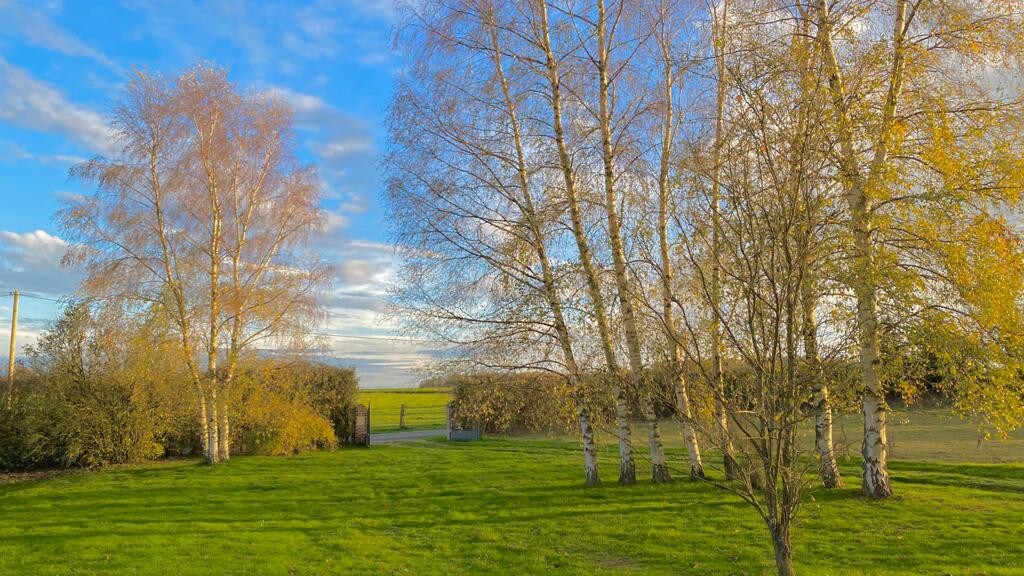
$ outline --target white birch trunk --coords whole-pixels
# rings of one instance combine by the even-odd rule
[[[210,441],[207,408],[207,402],[201,386],[200,384],[197,388],[197,395],[200,414],[200,431],[203,450],[206,451]]]
[[[721,254],[720,225],[720,178],[724,137],[724,110],[726,93],[725,60],[726,29],[728,14],[728,0],[722,2],[720,22],[716,17],[714,47],[717,75],[716,98],[716,112],[710,205],[712,214],[711,270],[710,302],[712,311],[711,326],[711,369],[712,389],[715,396],[714,409],[714,427],[719,447],[723,454],[723,467],[727,480],[735,480],[739,478],[738,464],[735,459],[729,428],[729,422],[725,402],[725,390],[722,359],[723,345],[721,330],[721,275],[720,260]]]
[[[585,485],[594,486],[600,484],[596,445],[589,413],[585,400],[584,382],[573,351],[572,342],[565,319],[561,300],[548,255],[542,228],[536,211],[530,186],[520,126],[516,109],[503,68],[501,47],[492,12],[488,13],[488,24],[494,52],[495,67],[499,78],[511,125],[516,153],[517,174],[523,198],[523,212],[542,271],[542,290],[550,308],[556,329],[556,334],[568,371],[569,381],[574,391],[573,396],[581,433],[580,437],[584,457]]]
[[[589,414],[582,399],[578,398],[576,402],[577,415],[581,431],[581,442],[584,456],[585,476],[586,485],[593,486],[600,484],[600,480],[598,466],[595,440]]]
[[[636,482],[635,464],[631,444],[626,397],[620,383],[621,376],[613,345],[603,296],[587,238],[572,165],[565,139],[562,115],[561,82],[558,63],[551,48],[547,7],[545,1],[537,4],[540,15],[541,34],[546,60],[546,67],[550,84],[554,134],[572,223],[572,229],[592,304],[615,400],[616,426],[620,460],[619,484],[631,484]]]
[[[886,415],[887,407],[878,373],[880,358],[878,338],[878,328],[875,292],[868,282],[858,281],[857,300],[857,317],[860,328],[860,349],[861,379],[864,386],[863,399],[864,435],[862,449],[862,488],[865,494],[873,498],[884,498],[892,495],[891,484],[887,469],[887,445]],[[868,234],[862,230],[858,234],[858,251],[865,255],[856,259],[865,261],[858,266],[859,270],[871,269],[871,255],[870,242],[862,239]]]
[[[599,122],[602,140],[602,156],[604,168],[605,207],[608,225],[609,240],[613,261],[614,274],[627,346],[631,376],[639,396],[641,412],[647,428],[653,482],[666,482],[672,480],[665,457],[658,423],[649,388],[642,378],[643,366],[639,334],[632,300],[621,232],[621,223],[617,208],[618,199],[615,189],[614,163],[615,157],[611,142],[611,112],[609,108],[609,94],[610,84],[608,75],[609,53],[606,35],[606,15],[604,1],[598,0],[597,40],[599,81]]]
[[[893,61],[888,80],[889,85],[882,111],[882,122],[874,134],[873,153],[865,173],[858,159],[842,73],[831,38],[832,30],[828,3],[824,0],[818,0],[816,8],[818,18],[819,38],[829,75],[829,86],[837,123],[841,148],[841,170],[847,181],[847,202],[854,235],[855,252],[852,264],[853,287],[857,303],[858,343],[860,348],[860,371],[861,375],[864,429],[862,449],[862,489],[866,496],[878,499],[893,495],[887,467],[886,403],[878,372],[880,361],[877,308],[877,282],[874,259],[873,230],[873,205],[868,195],[872,185],[878,185],[888,157],[888,152],[893,133],[896,108],[902,89],[905,63],[904,56],[907,27],[907,1],[896,1],[892,46]]]
[[[230,459],[231,444],[230,443],[230,425],[228,411],[225,400],[223,401],[219,411],[218,449],[218,454],[219,460],[226,461]]]
[[[685,377],[681,372],[681,368],[677,368],[675,377],[676,403],[676,408],[683,427],[683,438],[687,453],[691,479],[700,479],[705,478],[702,458],[695,430],[694,422]]]
[[[659,38],[663,62],[663,121],[662,144],[659,169],[659,191],[658,232],[661,271],[662,311],[666,341],[666,357],[669,363],[669,390],[676,390],[676,411],[683,428],[684,444],[687,450],[691,479],[705,478],[703,465],[694,425],[685,375],[683,371],[683,357],[673,313],[673,267],[669,246],[668,223],[671,206],[670,171],[674,129],[674,111],[673,107],[674,65],[671,47],[663,38]]]
[[[219,462],[219,445],[217,397],[216,383],[212,382],[206,401],[208,405],[207,410],[207,418],[208,440],[206,447],[206,459],[209,464],[215,464]]]
[[[814,297],[811,287],[806,285],[802,296],[804,352],[810,375],[814,392],[815,430],[815,444],[819,459],[819,475],[825,489],[837,489],[843,486],[834,451],[832,427],[832,409],[829,397],[829,389],[822,372],[817,343]]]

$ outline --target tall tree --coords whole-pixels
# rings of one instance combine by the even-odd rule
[[[200,426],[208,461],[214,463],[230,457],[229,391],[239,357],[256,342],[301,335],[318,316],[315,294],[325,279],[325,270],[308,245],[322,224],[320,189],[314,169],[295,159],[291,134],[291,113],[286,104],[263,92],[242,93],[221,70],[198,66],[173,79],[136,72],[114,112],[112,126],[120,151],[114,158],[97,158],[72,168],[73,175],[96,185],[96,193],[81,200],[71,200],[59,213],[60,223],[74,244],[64,262],[85,271],[85,293],[160,304],[173,317],[200,405]]]
[[[705,474],[696,432],[697,426],[691,404],[689,388],[683,368],[682,337],[678,330],[674,309],[676,305],[674,263],[672,256],[668,222],[674,219],[673,188],[678,176],[672,165],[679,161],[675,156],[676,125],[677,121],[674,99],[683,65],[676,61],[677,37],[688,14],[682,14],[680,3],[661,0],[652,9],[653,34],[655,41],[655,59],[660,65],[660,100],[656,115],[660,122],[659,156],[657,166],[657,197],[658,274],[660,278],[661,316],[665,337],[668,381],[668,389],[676,391],[676,411],[683,428],[683,440],[687,451],[691,478],[704,478]]]
[[[957,214],[964,225],[977,216],[991,220],[1002,203],[1018,201],[1021,175],[1014,159],[1017,145],[1007,138],[1006,127],[1018,124],[1020,115],[1019,96],[999,85],[998,75],[1013,72],[1022,50],[1016,31],[1024,22],[1016,3],[937,2],[929,0],[855,1],[835,3],[818,0],[805,12],[816,24],[815,36],[828,79],[838,151],[837,178],[844,186],[847,222],[853,238],[848,282],[856,303],[864,423],[862,489],[868,497],[885,498],[893,493],[888,471],[887,407],[879,348],[883,330],[879,308],[880,298],[900,299],[886,280],[898,277],[919,286],[908,307],[934,305],[932,286],[949,281],[933,267],[932,256],[941,260],[948,246],[931,235],[920,233],[931,215],[944,220],[943,214]],[[941,161],[934,155],[941,148]]]
[[[726,67],[730,13],[728,0],[723,0],[720,6],[712,9],[712,48],[715,71],[715,107],[711,163],[710,204],[711,210],[710,283],[708,292],[709,304],[713,311],[711,315],[711,349],[710,353],[712,389],[715,397],[715,431],[722,451],[724,472],[728,478],[735,478],[737,470],[730,439],[722,356],[723,352],[721,320],[716,310],[721,307],[722,289],[722,273],[720,265],[721,207],[721,176],[725,138],[725,106],[728,89]]]
[[[619,482],[623,484],[635,484],[636,476],[631,441],[626,397],[620,381],[622,374],[617,357],[600,278],[594,263],[593,251],[587,232],[578,182],[577,168],[574,164],[567,137],[563,109],[566,98],[564,94],[562,67],[563,54],[556,55],[555,45],[552,41],[551,25],[547,3],[542,1],[532,3],[533,17],[533,35],[535,44],[539,46],[543,55],[543,67],[548,83],[546,94],[550,106],[551,122],[557,153],[557,162],[562,174],[567,207],[570,215],[571,227],[598,331],[615,399],[616,415],[616,434],[619,442],[620,464]],[[663,461],[652,461],[657,470]],[[633,374],[634,378],[639,378],[639,374]],[[660,437],[657,441],[660,447]]]
[[[400,41],[418,54],[410,73],[400,85],[401,98],[392,105],[390,128],[394,145],[386,163],[389,171],[389,200],[400,224],[402,243],[423,248],[409,262],[405,271],[417,279],[405,287],[400,299],[416,330],[432,330],[455,342],[478,364],[491,368],[501,362],[506,369],[544,368],[562,373],[572,388],[581,435],[586,482],[593,485],[599,483],[593,427],[586,401],[587,390],[575,349],[576,333],[565,302],[564,276],[550,255],[553,234],[549,203],[537,158],[527,153],[538,141],[534,123],[523,119],[524,93],[530,88],[517,57],[515,36],[509,34],[508,11],[487,0],[476,0],[451,4],[427,3],[414,10]],[[484,63],[466,74],[468,61]],[[505,301],[503,307],[483,304],[484,300]],[[547,356],[550,345],[561,358]],[[522,354],[512,359],[510,349]]]
[[[588,409],[585,403],[586,394],[583,374],[575,355],[562,301],[552,268],[540,217],[537,212],[530,186],[526,155],[515,101],[512,96],[504,70],[503,60],[504,56],[497,29],[495,6],[487,4],[484,17],[491,41],[496,73],[498,77],[512,132],[515,155],[516,172],[521,189],[523,215],[529,230],[529,236],[541,267],[542,279],[541,287],[550,308],[557,339],[561,348],[568,375],[568,379],[574,391],[584,453],[586,484],[595,485],[600,482],[597,464],[596,448]]]
[[[622,118],[616,114],[612,95],[614,78],[625,78],[624,72],[630,60],[613,63],[613,51],[618,44],[636,50],[628,41],[624,43],[615,34],[628,16],[629,4],[619,1],[610,15],[604,0],[597,0],[593,22],[593,34],[596,46],[586,49],[587,56],[595,68],[597,77],[597,94],[596,121],[599,127],[604,208],[620,316],[622,321],[631,376],[639,398],[640,410],[647,425],[649,448],[652,467],[652,482],[668,482],[671,478],[663,448],[659,425],[654,409],[650,387],[643,379],[644,366],[640,328],[634,307],[635,293],[626,258],[620,210],[619,174],[620,152],[613,144],[615,128],[612,124],[629,124],[629,117]],[[590,21],[585,15],[579,15],[584,22]]]

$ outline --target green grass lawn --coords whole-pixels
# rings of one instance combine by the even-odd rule
[[[752,510],[735,497],[706,484],[682,481],[667,485],[582,487],[578,447],[566,439],[492,439],[474,443],[422,442],[306,454],[288,458],[240,457],[217,467],[182,461],[65,475],[41,481],[23,481],[0,486],[0,574],[412,574],[771,574],[772,556],[764,528]],[[801,512],[794,536],[797,571],[805,575],[1024,574],[1024,465],[897,461],[891,465],[897,497],[880,503],[861,499],[856,481],[857,461],[843,460],[848,488],[837,492],[811,491]],[[605,444],[600,462],[606,481],[615,479],[615,447]],[[927,437],[930,429],[907,423],[896,434]],[[1024,443],[1018,438],[1006,444],[1019,463],[1024,460]],[[683,464],[682,452],[670,452],[676,466]]]
[[[446,413],[445,406],[451,399],[450,390],[441,388],[416,388],[412,389],[360,389],[357,393],[357,401],[370,406],[371,416],[371,430],[375,432],[399,431],[400,405],[405,404],[407,409],[405,419],[406,429],[417,430],[444,428],[446,424]]]

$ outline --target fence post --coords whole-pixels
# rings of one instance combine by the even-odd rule
[[[404,403],[400,405],[400,417],[399,428],[402,429],[406,428],[404,420],[405,418],[406,406]]]

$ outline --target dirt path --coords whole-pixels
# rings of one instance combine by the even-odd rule
[[[416,440],[424,439],[433,437],[444,436],[447,434],[447,430],[443,429],[422,430],[381,433],[371,433],[370,440],[371,445],[377,444]]]

